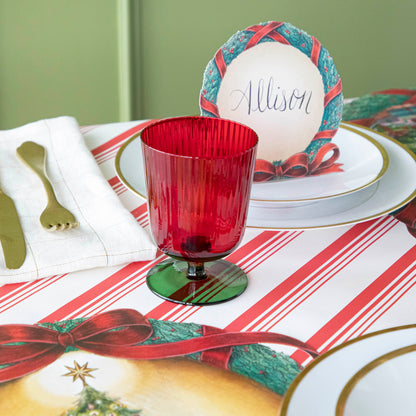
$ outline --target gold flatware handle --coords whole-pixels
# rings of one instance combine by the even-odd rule
[[[58,201],[51,183],[48,178],[46,172],[46,151],[44,147],[31,141],[27,141],[17,148],[16,152],[19,157],[40,179],[45,189],[48,200],[47,206],[40,216],[40,221],[42,226],[49,231],[62,230],[76,227],[79,225],[72,213],[62,206]]]
[[[35,172],[40,179],[47,193],[48,199],[52,199],[57,200],[51,184],[49,180],[46,175],[46,152],[44,147],[33,142],[29,141],[22,144],[16,151],[17,154],[24,163],[31,169]]]
[[[0,189],[0,241],[3,251],[5,264],[8,269],[17,269],[21,267],[26,257],[26,245],[21,225],[15,205],[12,199]]]

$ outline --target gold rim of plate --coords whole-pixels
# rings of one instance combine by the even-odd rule
[[[393,359],[406,354],[416,351],[416,344],[413,344],[387,353],[371,361],[363,367],[357,372],[353,375],[344,387],[341,392],[338,399],[335,412],[335,416],[344,416],[345,409],[346,403],[351,393],[356,385],[368,374],[377,367]]]
[[[339,345],[331,349],[325,353],[318,357],[313,360],[294,380],[285,393],[284,398],[281,409],[280,416],[287,416],[287,412],[292,398],[298,386],[311,370],[315,368],[319,363],[335,353],[351,345],[361,341],[365,339],[375,337],[387,333],[391,333],[397,331],[408,329],[416,328],[416,324],[410,324],[377,331],[355,338]],[[337,413],[336,416],[343,415]],[[372,364],[370,362],[368,365]],[[398,350],[392,351],[394,352]]]
[[[260,226],[246,225],[247,228],[270,229],[300,230],[315,229],[330,228],[338,226],[348,225],[366,221],[386,215],[398,209],[406,204],[416,197],[416,188],[408,197],[388,209],[378,213],[354,220],[346,221],[333,224],[314,226],[292,227]],[[355,128],[360,128],[379,135],[394,143],[407,153],[416,163],[416,155],[412,152],[404,145],[397,140],[387,135],[364,126],[349,122],[342,122],[343,127],[358,134],[367,136],[372,141],[376,141],[378,144],[377,140],[370,137]],[[137,195],[146,200],[147,196],[139,192],[130,184],[121,172],[120,161],[122,154],[127,146],[141,134],[141,130],[128,139],[126,141],[120,148],[117,153],[115,159],[115,167],[117,174],[123,183],[133,192]],[[382,145],[383,150],[387,153],[383,147]],[[388,162],[386,168],[387,170]]]
[[[374,145],[379,151],[382,157],[383,162],[380,171],[377,176],[367,183],[361,186],[347,191],[321,197],[306,198],[290,200],[274,200],[256,199],[252,198],[251,201],[262,202],[269,202],[273,203],[277,202],[282,203],[311,202],[324,200],[349,194],[363,189],[373,184],[381,178],[387,170],[389,162],[389,158],[387,152],[381,144],[375,139],[366,134],[355,129],[347,125],[349,123],[342,122],[340,127],[346,130],[357,134],[365,139]]]
[[[359,222],[362,222],[381,217],[381,216],[386,215],[400,208],[405,205],[409,202],[416,197],[416,188],[407,198],[386,210],[366,217],[361,218],[357,220],[353,220],[326,225],[313,226],[301,227],[294,227],[254,226],[247,225],[248,228],[269,229],[301,230],[310,229],[316,229],[329,228],[346,225],[355,224]],[[350,127],[350,129],[359,134],[362,133],[358,130],[354,129],[354,127],[362,128],[363,129],[377,134],[396,144],[412,157],[412,158],[416,163],[416,155],[411,151],[404,145],[397,140],[387,135],[367,127],[362,126],[354,123],[348,122],[343,122],[344,127]]]
[[[147,200],[147,199],[146,195],[142,194],[135,189],[128,181],[122,173],[120,165],[120,160],[123,153],[126,147],[134,140],[140,136],[143,129],[136,133],[131,137],[125,141],[125,142],[119,149],[116,154],[115,159],[115,166],[116,172],[119,177],[124,184],[133,192],[144,199]]]

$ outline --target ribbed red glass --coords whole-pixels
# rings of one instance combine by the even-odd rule
[[[236,122],[222,119],[203,117],[180,117],[160,121],[144,129],[141,135],[143,154],[145,162],[148,203],[151,230],[156,243],[162,251],[172,257],[188,261],[207,262],[226,256],[240,243],[244,230],[250,194],[256,152],[257,136],[253,130]]]

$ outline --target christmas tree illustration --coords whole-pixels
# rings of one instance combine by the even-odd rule
[[[74,367],[65,366],[70,371],[63,376],[73,376],[73,382],[79,379],[83,382],[83,387],[76,405],[62,414],[61,416],[138,416],[141,414],[139,410],[134,409],[130,409],[118,400],[108,397],[105,393],[98,391],[86,383],[86,377],[95,377],[90,373],[98,369],[88,368],[88,362],[81,366],[74,360]]]

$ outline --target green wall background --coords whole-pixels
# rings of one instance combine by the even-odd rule
[[[117,2],[111,0],[0,0],[0,129],[11,128],[34,120],[62,115],[76,116],[80,123],[87,124],[114,121],[119,118],[118,84]]]
[[[329,51],[342,78],[345,97],[352,97],[387,88],[415,87],[415,28],[416,4],[415,0],[211,0],[207,1],[189,0],[0,0],[0,129],[10,128],[38,119],[66,114],[75,116],[81,124],[107,123],[129,118],[136,119],[161,117],[199,113],[198,98],[205,66],[222,44],[235,32],[253,24],[270,20],[287,21],[315,36]],[[128,20],[120,20],[120,9],[124,7]]]
[[[216,51],[232,34],[251,25],[272,20],[289,22],[316,37],[330,53],[343,82],[344,97],[352,97],[387,88],[416,86],[415,74],[416,62],[415,44],[416,40],[416,0],[212,0],[206,1],[176,0],[142,0],[142,35],[142,111],[142,117],[158,117],[198,113],[198,97],[205,67]]]

